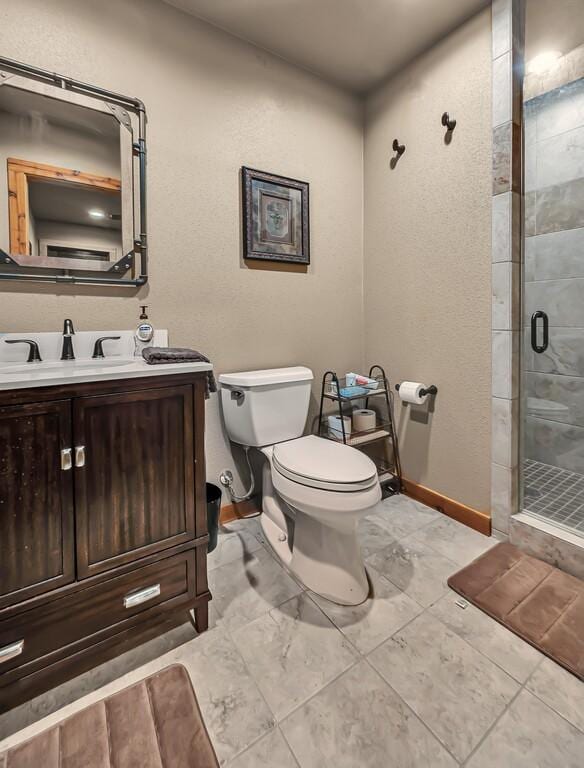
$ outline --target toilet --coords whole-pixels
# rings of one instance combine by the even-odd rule
[[[309,368],[294,367],[224,374],[219,377],[221,402],[225,427],[230,440],[238,444],[258,448],[265,458],[262,472],[263,494],[261,525],[267,540],[282,562],[311,590],[336,603],[356,606],[367,599],[369,586],[357,537],[357,523],[381,500],[381,491],[375,464],[363,453],[349,446],[312,435],[302,436],[307,416],[313,375]]]

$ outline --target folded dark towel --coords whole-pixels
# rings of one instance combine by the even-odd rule
[[[142,352],[142,356],[149,365],[197,362],[211,363],[208,357],[197,351],[185,348],[145,347]],[[207,371],[205,397],[209,398],[210,392],[216,392],[217,388],[215,378],[212,370]]]

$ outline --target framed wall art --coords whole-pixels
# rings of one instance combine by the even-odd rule
[[[306,264],[310,264],[309,221],[309,183],[248,168],[242,166],[243,233],[244,259],[257,259]]]

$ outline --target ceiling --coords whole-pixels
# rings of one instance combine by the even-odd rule
[[[117,230],[121,230],[121,202],[119,193],[113,193],[98,189],[81,187],[77,184],[71,184],[64,182],[51,182],[44,181],[29,183],[28,193],[31,212],[36,220],[59,222]],[[107,215],[103,218],[94,218],[89,215],[89,210],[99,210]]]
[[[0,111],[44,122],[96,136],[100,136],[115,143],[116,147],[119,143],[119,124],[113,115],[84,107],[11,86],[9,80],[0,89]]]
[[[528,0],[526,7],[526,62],[544,51],[553,50],[565,54],[584,43],[584,0],[535,0]]]
[[[490,0],[163,0],[169,4],[175,6],[259,47],[271,52],[346,89],[359,93],[366,93],[483,7],[490,5]]]

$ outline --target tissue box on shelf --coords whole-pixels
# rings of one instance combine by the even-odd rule
[[[358,386],[364,387],[368,389],[377,389],[379,384],[378,380],[354,373],[351,372],[346,374],[345,380],[347,387],[351,387]]]
[[[329,436],[338,440],[343,440],[343,434],[341,422],[341,417],[339,416],[330,415],[328,418],[328,428]],[[345,437],[348,439],[351,434],[351,418],[348,416],[344,416],[343,419],[345,433]]]

